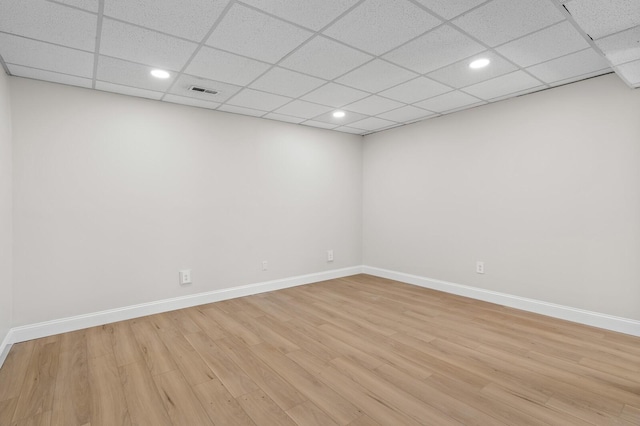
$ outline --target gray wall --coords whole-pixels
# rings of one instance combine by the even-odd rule
[[[11,111],[9,87],[9,79],[0,67],[0,344],[4,339],[11,327],[12,305],[12,134]]]

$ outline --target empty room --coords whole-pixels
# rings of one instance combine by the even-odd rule
[[[167,426],[640,425],[640,0],[0,0],[0,426]]]

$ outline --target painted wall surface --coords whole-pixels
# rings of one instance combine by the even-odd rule
[[[437,279],[632,319],[640,319],[640,91],[628,89],[615,75],[609,75],[367,136],[364,147],[364,191],[363,258],[366,265]],[[475,261],[485,261],[485,275],[475,274]]]
[[[361,264],[362,172],[362,137],[358,136],[182,106],[11,77],[14,145],[14,326],[21,325],[146,302]],[[178,270],[192,269],[193,285],[178,285]],[[334,249],[335,261],[328,264],[325,251]],[[260,270],[263,259],[269,262],[268,271]]]
[[[9,82],[9,78],[0,67],[0,343],[4,340],[11,326],[12,310],[12,127]]]

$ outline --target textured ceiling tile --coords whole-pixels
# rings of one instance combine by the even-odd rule
[[[94,51],[96,40],[96,34],[97,16],[86,12],[42,0],[1,0],[0,5],[0,32],[12,33],[26,37],[61,45],[89,51]]]
[[[456,25],[468,33],[491,46],[496,46],[563,20],[564,16],[550,0],[494,0],[452,21]]]
[[[215,109],[221,105],[220,103],[206,101],[189,97],[173,95],[165,95],[162,101],[173,103],[203,108],[210,109]]]
[[[174,76],[164,80],[155,78],[150,75],[151,68],[146,66],[133,63],[118,59],[102,56],[101,55],[98,62],[97,79],[101,81],[127,86],[135,87],[148,90],[163,92],[167,90],[173,80]]]
[[[397,123],[390,121],[374,117],[370,117],[350,124],[350,127],[356,128],[369,131],[374,131],[386,128],[394,125]]]
[[[492,51],[487,51],[451,65],[429,74],[428,77],[456,88],[461,88],[500,76],[514,71],[518,68]],[[490,65],[479,69],[470,69],[469,64],[473,61],[481,58],[485,58],[491,61]]]
[[[92,87],[92,79],[84,78],[74,76],[47,71],[10,64],[8,66],[9,70],[13,76],[22,77],[46,81],[68,85],[90,88]]]
[[[180,70],[195,51],[197,44],[159,33],[109,19],[104,19],[103,22],[100,54],[171,70]]]
[[[378,117],[384,119],[402,123],[414,122],[414,121],[437,115],[432,112],[427,111],[413,106],[406,106],[401,108],[378,115]]]
[[[358,135],[362,135],[364,132],[364,131],[360,129],[356,129],[351,127],[346,126],[343,126],[336,128],[333,130],[341,132],[354,134]]]
[[[497,98],[509,94],[540,86],[543,84],[523,71],[518,71],[502,76],[467,87],[462,90],[476,97],[486,100]]]
[[[337,118],[332,115],[334,111],[330,111],[323,114],[319,116],[312,118],[316,121],[324,122],[329,123],[336,125],[344,126],[356,121],[360,121],[368,116],[361,114],[355,112],[347,111],[345,116],[341,118]]]
[[[237,106],[225,104],[218,108],[218,111],[229,112],[229,113],[245,115],[257,117],[260,117],[266,114],[267,112],[254,109]]]
[[[245,3],[297,24],[317,31],[324,27],[359,1],[357,0],[244,0]]]
[[[377,59],[335,80],[339,83],[372,93],[378,92],[417,77],[417,75],[411,72],[384,61]]]
[[[99,9],[99,0],[55,0],[55,2],[60,3],[67,5],[76,7],[85,10],[97,13]]]
[[[365,92],[345,86],[333,83],[329,83],[302,97],[301,99],[317,103],[334,107],[339,107],[363,98],[370,95],[366,92]]]
[[[203,47],[196,55],[187,68],[185,72],[189,74],[227,83],[238,85],[246,85],[263,73],[269,68],[269,65],[257,61],[207,47]]]
[[[458,91],[454,91],[420,102],[414,104],[416,106],[432,111],[441,113],[460,108],[482,103],[485,102],[468,94]]]
[[[347,44],[361,49],[372,54],[379,55],[394,48],[440,24],[440,20],[407,0],[366,0],[326,30],[323,33]]]
[[[345,106],[345,110],[353,111],[367,115],[376,115],[402,106],[405,104],[374,95],[369,97]]]
[[[379,93],[382,96],[406,103],[413,103],[451,91],[452,89],[442,84],[425,77],[419,77],[415,79],[399,85]]]
[[[536,64],[590,47],[588,43],[579,32],[575,29],[571,23],[564,21],[563,22],[517,40],[508,43],[495,49],[501,54],[522,67],[527,67]]]
[[[96,81],[96,89],[98,90],[126,95],[131,96],[145,98],[149,99],[158,100],[162,97],[163,93],[132,87],[109,83],[108,82]]]
[[[14,64],[66,74],[91,78],[93,74],[94,55],[93,54],[29,39],[0,33],[0,53],[7,64]]]
[[[275,111],[275,112],[286,115],[310,119],[322,114],[326,112],[331,110],[331,108],[326,106],[316,104],[299,100],[296,100],[282,107]]]
[[[618,67],[618,72],[624,76],[630,84],[637,88],[640,86],[640,60],[625,64]]]
[[[225,16],[207,41],[208,45],[241,55],[272,63],[276,62],[293,50],[314,34],[313,33],[249,8],[235,4]]]
[[[585,50],[528,68],[529,72],[546,83],[552,83],[600,70],[610,69],[609,64],[593,49],[590,48]]]
[[[311,120],[309,120],[302,123],[303,125],[313,127],[325,129],[334,129],[337,125],[333,124],[322,122]]]
[[[197,99],[208,102],[215,102],[220,103],[224,102],[239,91],[241,87],[220,82],[183,74],[179,76],[177,80],[169,92],[175,95]],[[188,90],[192,86],[196,86],[217,91],[215,95]]]
[[[105,0],[104,15],[122,20],[159,31],[200,42],[210,29],[227,4],[229,0],[138,0],[134,1],[128,0]]]
[[[255,109],[266,111],[270,111],[279,107],[291,101],[291,98],[249,89],[245,89],[234,96],[227,103],[231,105]]]
[[[408,68],[422,74],[435,70],[485,50],[483,46],[455,29],[447,25],[444,25],[428,33],[385,55],[384,58],[390,61]]]
[[[291,123],[298,124],[305,120],[304,118],[295,117],[282,114],[274,113],[270,113],[262,117],[269,119],[279,121],[287,122]]]
[[[305,94],[325,83],[327,81],[278,67],[274,67],[249,86],[249,87],[265,91],[296,98]]]
[[[632,27],[637,26],[640,21],[640,3],[636,0],[572,0],[564,4],[571,14],[573,19],[577,22],[582,29],[594,39],[598,39],[620,31],[626,30]]]
[[[485,2],[487,0],[417,0],[422,4],[430,9],[434,12],[446,19],[451,19]]]
[[[607,58],[612,64],[617,65],[640,59],[640,26],[631,29],[596,41],[597,46],[601,49]]]
[[[335,42],[324,37],[316,37],[310,41],[280,63],[280,66],[329,80],[333,79],[372,59],[372,57],[356,50]]]

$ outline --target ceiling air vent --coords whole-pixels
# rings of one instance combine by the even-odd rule
[[[219,91],[196,86],[192,86],[187,90],[191,91],[208,94],[212,95],[216,95],[219,94]]]

